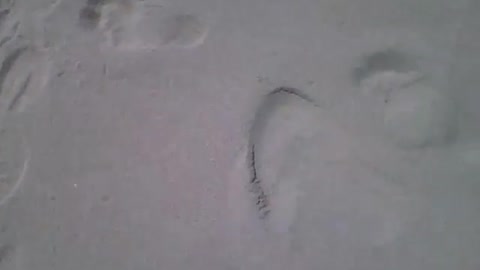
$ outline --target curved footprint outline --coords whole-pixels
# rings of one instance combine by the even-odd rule
[[[259,213],[259,218],[264,219],[268,217],[271,211],[270,204],[270,200],[266,192],[258,172],[258,166],[256,156],[257,155],[256,148],[257,141],[262,137],[266,124],[282,104],[292,98],[296,98],[305,102],[310,106],[318,107],[314,100],[307,95],[295,88],[287,87],[280,87],[275,89],[266,95],[257,110],[249,133],[247,155],[247,163],[249,167],[250,176],[249,183],[249,191],[254,194],[255,204]]]

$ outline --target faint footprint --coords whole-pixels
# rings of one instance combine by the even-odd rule
[[[249,135],[246,158],[234,168],[229,194],[229,210],[232,214],[232,227],[242,236],[250,236],[263,245],[264,249],[280,251],[287,250],[291,253],[296,240],[303,237],[305,231],[315,232],[316,237],[309,236],[310,240],[301,242],[310,243],[314,248],[325,244],[325,239],[336,239],[346,246],[354,245],[357,249],[360,245],[380,246],[394,241],[411,221],[419,216],[417,212],[421,207],[416,205],[397,188],[388,183],[384,178],[358,163],[354,137],[347,133],[317,105],[312,99],[295,89],[287,88],[278,88],[266,96],[255,115]],[[242,240],[234,240],[240,242],[236,248],[240,248]],[[268,233],[262,233],[261,227]]]
[[[208,32],[208,27],[205,22],[195,15],[191,14],[173,14],[159,5],[155,5],[139,2],[133,2],[132,1],[101,1],[93,2],[81,10],[79,17],[80,24],[87,28],[98,28],[103,34],[106,40],[105,45],[109,47],[113,47],[120,50],[131,51],[152,50],[167,46],[191,48],[201,45],[204,41]]]
[[[407,148],[418,148],[430,146],[439,146],[450,142],[455,139],[456,131],[456,115],[454,105],[446,94],[428,85],[427,82],[420,82],[411,85],[392,95],[391,102],[385,107],[384,123],[386,136],[399,146]]]
[[[278,88],[266,96],[256,112],[249,134],[247,148],[232,171],[229,193],[228,210],[232,220],[233,246],[238,253],[257,255],[264,258],[273,252],[280,254],[302,253],[302,256],[320,250],[330,252],[337,247],[356,250],[375,246],[379,247],[393,242],[407,229],[410,224],[422,216],[424,208],[421,199],[404,193],[404,190],[386,181],[383,174],[379,174],[359,161],[363,152],[358,152],[357,141],[354,136],[347,132],[309,97],[292,88]],[[251,243],[248,250],[244,250],[246,243]]]
[[[366,95],[380,96],[386,103],[384,115],[385,136],[399,146],[406,148],[418,148],[443,144],[454,138],[456,125],[454,108],[452,103],[448,98],[446,94],[437,89],[432,88],[424,73],[418,70],[419,68],[414,59],[408,55],[392,48],[366,55],[358,67],[353,70],[353,79]]]
[[[296,218],[297,208],[297,201],[299,194],[297,179],[286,179],[290,177],[280,175],[284,166],[284,157],[289,155],[290,146],[305,137],[311,132],[307,126],[317,120],[311,110],[317,109],[312,99],[293,88],[281,87],[266,95],[256,111],[243,148],[231,172],[229,180],[227,211],[231,229],[227,237],[231,237],[231,246],[233,254],[239,254],[238,260],[253,269],[273,255],[269,251],[278,251],[288,249],[290,237],[289,231]]]
[[[18,127],[11,119],[3,119],[2,124],[0,127],[0,206],[2,206],[9,201],[9,199],[13,197],[21,185],[25,177],[26,172],[28,168],[29,160],[30,155],[23,136]]]
[[[49,80],[51,71],[51,63],[46,52],[42,52],[26,47],[21,47],[13,50],[4,57],[0,70],[0,113],[4,113],[8,111],[21,112],[25,111],[33,102],[40,98],[44,91]]]
[[[385,50],[376,52],[365,56],[358,67],[354,68],[352,76],[355,84],[359,85],[363,93],[369,95],[378,95],[383,97],[386,102],[388,102],[390,94],[394,91],[407,86],[424,78],[424,74],[418,71],[418,67],[413,59],[407,55],[399,51],[392,49],[387,49]]]

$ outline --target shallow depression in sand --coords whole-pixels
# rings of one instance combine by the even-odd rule
[[[2,66],[0,70],[0,113],[13,112],[21,112],[25,111],[39,99],[44,93],[50,78],[52,65],[47,53],[25,46],[9,50],[5,50]]]
[[[377,173],[367,165],[359,164],[356,140],[332,119],[319,106],[293,93],[279,92],[266,98],[258,110],[250,134],[249,146],[242,152],[230,178],[229,207],[235,251],[240,257],[259,261],[271,259],[275,260],[284,259],[293,254],[307,258],[322,258],[326,261],[337,263],[338,259],[329,258],[328,253],[341,250],[366,250],[391,243],[415,220],[421,216],[422,204],[419,199],[406,193],[403,189],[387,181],[382,173]],[[260,189],[266,199],[260,202],[266,205],[259,205],[258,197]],[[259,184],[259,188],[252,188],[252,184]]]
[[[445,93],[431,87],[425,82],[421,82],[412,85],[397,92],[391,96],[391,100],[385,110],[384,121],[386,136],[397,145],[402,147],[413,148],[442,145],[454,139],[455,133],[456,120],[454,107],[452,102]]]
[[[1,124],[0,129],[0,207],[7,203],[11,197],[13,197],[21,185],[27,171],[30,157],[28,148],[25,141],[23,134],[21,133],[17,123],[12,121],[7,121],[4,119]]]
[[[134,51],[153,50],[165,47],[193,48],[202,44],[207,36],[209,28],[206,22],[198,16],[194,14],[182,13],[177,13],[158,5],[137,3],[126,1],[118,1],[101,4],[95,8],[87,7],[80,12],[81,24],[91,28],[96,25],[102,32],[105,38],[105,45],[114,48],[125,51]]]

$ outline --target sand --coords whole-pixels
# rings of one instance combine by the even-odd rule
[[[271,1],[267,0],[226,1],[206,0],[4,0],[0,2],[0,269],[308,269],[449,269],[479,270],[480,217],[479,206],[480,178],[480,135],[478,31],[480,6],[476,1],[392,0]]]

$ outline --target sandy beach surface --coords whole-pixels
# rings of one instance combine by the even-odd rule
[[[0,0],[0,270],[160,269],[165,270],[290,270],[294,269],[357,270],[480,270],[480,75],[480,1],[470,0],[144,0]]]

